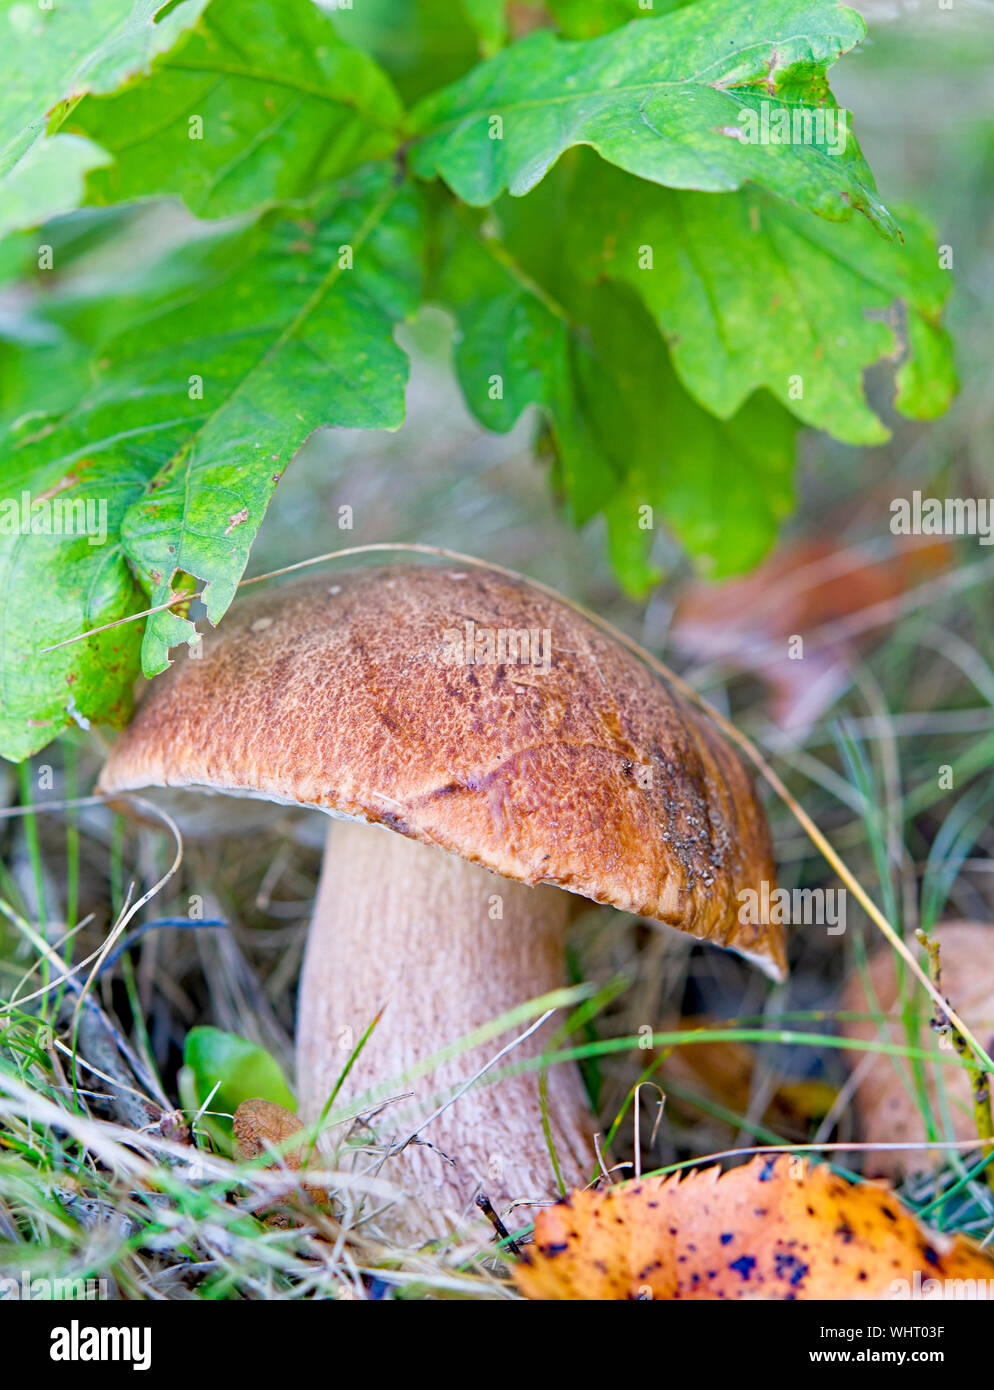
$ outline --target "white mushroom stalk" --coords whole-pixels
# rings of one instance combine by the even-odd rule
[[[456,1055],[423,1077],[405,1083],[404,1076],[427,1058],[529,1000],[563,987],[568,895],[548,886],[530,887],[378,827],[332,822],[300,985],[297,1043],[298,1090],[303,1118],[317,1121],[352,1052],[381,1008],[382,1014],[335,1101],[415,1091],[417,1097],[386,1107],[373,1122],[382,1141],[396,1147],[417,1130],[417,1139],[387,1161],[381,1176],[396,1180],[412,1199],[384,1218],[392,1233],[415,1238],[442,1234],[465,1223],[482,1191],[503,1216],[511,1204],[546,1201],[558,1184],[549,1145],[553,1146],[561,1180],[569,1187],[585,1184],[598,1169],[592,1139],[594,1123],[575,1064],[559,1064],[546,1071],[547,1140],[537,1069],[498,1080],[489,1072],[420,1130],[419,1126],[525,1026]],[[540,1056],[557,1024],[552,1019],[500,1061],[493,1072]]]

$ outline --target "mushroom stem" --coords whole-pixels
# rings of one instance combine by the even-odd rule
[[[353,1049],[381,1007],[384,1014],[352,1068],[338,1100],[413,1090],[417,1099],[388,1107],[375,1122],[380,1136],[401,1141],[439,1105],[446,1094],[484,1066],[514,1033],[461,1053],[421,1079],[397,1084],[407,1069],[517,1005],[563,985],[567,897],[549,886],[530,887],[394,833],[362,824],[332,822],[301,976],[297,1039],[297,1076],[301,1113],[309,1124],[318,1118]],[[472,1212],[475,1195],[483,1190],[499,1211],[508,1203],[544,1201],[558,1192],[544,1134],[538,1071],[487,1084],[485,1077],[433,1120],[414,1143],[387,1161],[380,1176],[396,1182],[414,1201],[398,1204],[378,1224],[394,1236],[400,1228],[409,1239],[441,1235]],[[552,1067],[547,1074],[548,1117],[562,1178],[567,1188],[587,1183],[596,1166],[591,1117],[577,1068],[571,1063]],[[552,1020],[516,1048],[508,1061],[538,1055],[548,1042]]]

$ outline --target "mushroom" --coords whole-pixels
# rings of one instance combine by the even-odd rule
[[[318,808],[332,817],[300,984],[296,1048],[300,1112],[308,1124],[318,1119],[355,1045],[382,1009],[382,1016],[355,1062],[338,1100],[378,1092],[431,1055],[513,1008],[564,985],[568,891],[736,950],[776,979],[786,970],[781,927],[739,919],[739,894],[775,878],[764,814],[734,750],[709,722],[610,636],[545,591],[484,567],[401,566],[359,569],[270,591],[234,604],[221,629],[154,684],[110,755],[98,785],[107,795],[145,787],[195,787]],[[557,1187],[544,1130],[546,1120],[564,1183],[585,1183],[596,1172],[592,1118],[573,1063],[549,1070],[544,1114],[535,1070],[470,1087],[390,1162],[414,1200],[413,1209],[380,1225],[432,1235],[465,1218],[481,1189],[495,1202],[546,1200]],[[444,1060],[418,1082],[416,1102],[403,1112],[412,1134],[444,1097],[492,1059],[498,1045],[488,1042]],[[550,1023],[515,1048],[510,1062],[535,1058],[549,1045]]]
[[[917,1148],[928,1139],[909,1062],[898,1057],[873,1055],[862,1051],[846,1051],[845,1056],[856,1083],[855,1106],[861,1137],[866,1143],[907,1143],[907,1150],[881,1150],[868,1154],[866,1171],[896,1178],[917,1170],[932,1170],[949,1161],[950,1150]],[[933,932],[940,950],[942,993],[981,1042],[994,1041],[994,925],[966,922],[945,922]],[[884,1031],[887,1041],[903,1046],[907,1040],[901,1017],[903,1000],[899,994],[895,953],[886,945],[872,955],[869,965],[870,998],[859,975],[853,975],[844,990],[843,1011],[866,1015],[881,1013],[889,1019]],[[940,1073],[947,1100],[953,1139],[964,1141],[977,1138],[970,1072],[938,1058],[935,1067],[927,1067],[926,1087],[931,1113],[942,1116],[935,1074]],[[881,1036],[879,1026],[872,1020],[843,1022],[843,1035],[873,1044]],[[936,1050],[949,1042],[945,1037],[935,1038],[928,1025],[934,1011],[931,1001],[922,996],[919,1046],[927,1045],[930,1037]],[[907,975],[904,990],[917,990],[917,982]]]
[[[309,1167],[305,1127],[295,1113],[280,1104],[259,1098],[241,1101],[233,1116],[232,1135],[234,1155],[242,1161],[252,1161],[266,1154],[271,1160],[265,1167],[275,1170],[284,1169],[293,1174],[300,1174]],[[327,1206],[327,1194],[323,1188],[313,1183],[301,1182],[302,1191],[311,1203],[319,1207]],[[277,1210],[269,1213],[266,1218],[269,1224],[286,1227],[290,1224],[286,1212]],[[298,1135],[299,1142],[292,1142]]]

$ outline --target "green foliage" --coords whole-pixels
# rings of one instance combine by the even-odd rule
[[[764,392],[755,394],[730,420],[719,419],[702,408],[680,385],[664,343],[635,296],[615,284],[586,284],[566,259],[544,276],[552,295],[531,276],[527,255],[550,211],[543,200],[529,200],[509,213],[502,240],[489,237],[478,227],[474,236],[453,234],[435,290],[452,311],[463,334],[456,347],[456,367],[466,399],[483,425],[496,430],[509,430],[527,404],[539,405],[547,420],[559,465],[559,478],[575,520],[581,524],[601,509],[607,512],[615,570],[632,591],[641,591],[656,578],[648,554],[653,530],[639,525],[647,506],[663,514],[689,551],[708,557],[710,573],[717,577],[748,567],[763,556],[790,504],[795,419]],[[493,399],[494,372],[513,388]]]
[[[393,331],[428,298],[447,307],[457,327],[456,367],[468,404],[486,428],[507,431],[529,406],[539,414],[559,493],[577,525],[603,514],[617,575],[636,594],[655,582],[651,540],[662,522],[709,574],[730,574],[759,560],[791,505],[795,434],[805,424],[858,444],[887,437],[862,383],[867,366],[898,358],[893,406],[924,419],[943,411],[956,384],[941,314],[949,279],[918,216],[902,213],[902,242],[849,128],[838,142],[827,68],[863,36],[862,19],[832,0],[699,0],[642,8],[633,0],[555,0],[523,10],[492,0],[376,0],[332,14],[304,0],[185,0],[158,8],[147,0],[94,0],[44,11],[0,0],[21,63],[0,100],[0,229],[35,228],[0,240],[0,753],[25,758],[71,722],[126,720],[135,675],[161,672],[174,644],[199,638],[176,598],[201,590],[211,623],[224,617],[276,483],[304,439],[318,427],[396,428],[403,418],[407,364]],[[806,138],[750,143],[747,118],[782,114],[809,121]],[[95,527],[63,535],[56,519],[92,515]]]
[[[563,41],[544,30],[528,36],[417,109],[412,120],[423,136],[415,149],[414,168],[424,176],[440,175],[465,202],[483,206],[505,189],[518,196],[532,189],[567,149],[584,143],[621,169],[669,187],[729,191],[750,180],[828,217],[847,220],[857,208],[888,234],[894,230],[891,217],[876,199],[872,177],[850,133],[840,154],[834,154],[825,139],[806,144],[745,142],[743,112],[796,115],[834,106],[827,88],[826,68],[862,38],[865,26],[855,12],[833,4],[772,0],[760,5],[743,5],[736,0],[704,0],[661,21],[636,21],[603,37],[579,43]]]
[[[64,503],[109,499],[106,543],[73,536],[68,566],[65,535],[0,536],[0,586],[6,618],[0,634],[0,666],[6,678],[0,732],[13,757],[31,750],[69,705],[84,718],[124,718],[139,643],[146,675],[165,669],[168,646],[194,633],[185,619],[172,612],[155,613],[142,631],[135,623],[82,643],[39,657],[39,649],[121,616],[168,601],[176,572],[204,581],[204,602],[213,621],[227,609],[276,481],[304,439],[329,418],[357,428],[395,428],[402,420],[408,361],[391,337],[394,323],[411,312],[418,300],[418,205],[413,191],[395,188],[389,170],[374,169],[359,180],[330,188],[306,216],[271,215],[247,226],[200,227],[165,259],[183,263],[183,275],[155,260],[135,279],[124,324],[112,313],[109,332],[99,323],[76,357],[45,341],[18,354],[31,361],[26,378],[46,389],[53,352],[67,375],[76,367],[80,385],[53,409],[35,408],[12,434],[4,481],[16,499],[23,490]],[[46,596],[46,623],[39,626],[34,610],[40,583]],[[135,576],[145,588],[146,602],[137,603]],[[174,294],[156,294],[176,276]],[[349,246],[353,268],[342,268]]]
[[[20,203],[17,222],[10,221],[7,199],[11,184],[20,195],[26,174],[20,163],[30,154],[36,171],[40,160],[54,177],[56,166],[63,170],[71,158],[57,132],[66,115],[84,94],[112,91],[140,71],[158,54],[170,50],[188,25],[195,22],[208,0],[182,0],[162,14],[164,0],[73,0],[72,4],[45,7],[20,0],[2,0],[0,7],[0,32],[3,36],[5,74],[0,93],[0,207],[4,208],[0,229],[13,225],[31,225],[31,212],[45,217],[53,211],[49,196],[31,210]],[[73,206],[66,193],[58,210]]]
[[[462,6],[468,20],[479,40],[481,52],[488,56],[496,52],[503,44],[507,36],[507,27],[504,0],[461,0]]]
[[[2,211],[0,215],[0,235],[48,218],[76,205],[83,197],[86,174],[109,163],[109,156],[92,141],[73,135],[58,135],[50,139],[36,141],[2,179]]]
[[[607,32],[633,19],[666,14],[696,0],[649,0],[649,4],[640,4],[640,0],[549,0],[549,9],[556,18],[560,32],[567,38],[591,38]]]
[[[214,0],[194,30],[171,52],[158,58],[144,81],[126,86],[119,94],[87,102],[70,123],[114,156],[111,166],[91,180],[91,199],[106,202],[175,192],[200,216],[217,217],[306,195],[365,161],[389,155],[399,142],[400,102],[390,81],[374,61],[339,38],[330,19],[309,0],[280,0],[279,4],[254,6],[251,26],[241,23],[245,0]]]
[[[237,1035],[210,1027],[196,1027],[189,1032],[184,1043],[184,1070],[181,1080],[185,1104],[192,1112],[206,1107],[208,1130],[227,1143],[233,1130],[230,1117],[242,1102],[252,1099],[264,1099],[294,1111],[296,1101],[277,1062],[264,1049]]]
[[[867,402],[862,385],[862,370],[899,349],[900,339],[888,311],[901,300],[910,319],[909,332],[923,335],[917,351],[930,353],[925,380],[910,384],[895,403],[906,415],[928,417],[946,408],[954,386],[950,341],[939,323],[949,275],[938,267],[929,230],[912,210],[902,210],[903,245],[880,238],[864,219],[848,226],[809,217],[791,204],[752,188],[722,198],[637,184],[600,162],[591,160],[584,165],[585,208],[609,209],[593,222],[578,213],[571,227],[570,263],[591,279],[604,276],[627,283],[638,293],[670,347],[675,368],[684,386],[702,405],[724,419],[740,408],[752,391],[765,386],[804,422],[854,444],[879,444],[889,433]],[[803,397],[791,393],[790,382],[799,375],[805,386]]]
[[[349,9],[337,8],[332,16],[337,32],[353,46],[371,55],[392,78],[406,103],[410,104],[460,77],[479,60],[482,36],[472,21],[470,4],[457,0],[363,0]],[[497,8],[490,0],[478,0],[477,13],[484,14]]]

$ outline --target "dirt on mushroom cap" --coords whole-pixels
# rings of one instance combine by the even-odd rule
[[[99,785],[107,793],[153,785],[198,786],[304,804],[389,827],[521,881],[551,883],[739,951],[779,978],[785,971],[783,927],[739,922],[739,892],[775,880],[766,822],[754,789],[734,750],[707,720],[615,641],[563,603],[492,570],[422,565],[346,571],[238,600],[220,628],[155,684],[110,757]]]
[[[802,1300],[891,1299],[933,1280],[985,1280],[981,1287],[994,1289],[994,1262],[965,1239],[932,1231],[920,1224],[883,1183],[850,1183],[826,1166],[786,1155],[757,1158],[724,1174],[715,1166],[682,1177],[652,1178],[604,1191],[580,1191],[536,1217],[534,1244],[513,1271],[518,1288],[530,1298],[548,1300]]]

